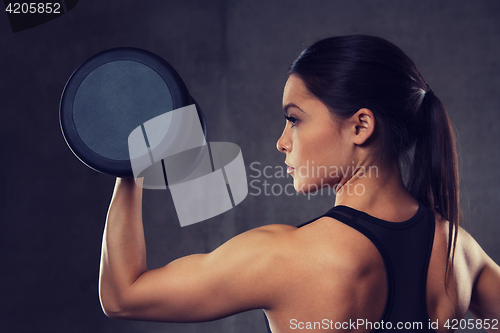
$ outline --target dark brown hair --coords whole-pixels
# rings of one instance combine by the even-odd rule
[[[380,142],[377,153],[382,163],[392,163],[401,161],[404,156],[411,155],[406,169],[407,176],[406,186],[411,195],[421,203],[432,207],[449,221],[448,254],[447,273],[453,262],[459,219],[459,194],[457,156],[452,127],[446,111],[440,100],[430,89],[411,59],[395,45],[381,38],[361,35],[326,38],[319,41],[303,51],[290,67],[289,73],[301,78],[310,92],[325,104],[338,119],[346,119],[353,115],[361,108],[369,108],[373,113],[379,127]]]

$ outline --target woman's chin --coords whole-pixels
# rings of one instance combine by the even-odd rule
[[[335,183],[333,179],[315,179],[315,181],[306,181],[303,179],[298,178],[294,178],[294,183],[293,181],[294,188],[296,192],[304,194],[313,193],[326,188],[331,187],[335,192],[335,186],[334,186],[330,184]]]
[[[311,193],[315,192],[321,188],[317,185],[313,183],[302,182],[295,179],[294,180],[294,188],[296,192],[303,194]]]

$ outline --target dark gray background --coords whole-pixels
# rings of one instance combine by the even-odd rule
[[[81,1],[73,10],[60,18],[29,30],[12,34],[5,13],[0,13],[0,132],[1,156],[0,229],[1,276],[0,328],[5,332],[265,332],[262,311],[255,311],[208,323],[194,324],[170,324],[118,321],[106,318],[100,309],[97,288],[101,236],[114,181],[112,177],[96,173],[80,163],[67,147],[59,130],[58,105],[62,90],[72,71],[92,55],[109,48],[124,46],[144,48],[163,57],[175,67],[206,114],[211,141],[230,141],[241,146],[249,179],[272,184],[286,185],[291,179],[256,177],[257,172],[249,167],[252,162],[259,162],[261,166],[283,167],[284,156],[276,151],[275,143],[284,125],[281,108],[281,98],[287,67],[301,49],[320,38],[335,35],[364,33],[381,36],[400,46],[416,63],[431,87],[447,107],[458,132],[462,159],[461,175],[466,227],[495,261],[500,262],[499,236],[500,158],[500,134],[496,123],[500,98],[500,1],[399,1],[163,1]],[[182,255],[210,251],[237,233],[269,223],[297,224],[321,214],[333,204],[334,197],[275,196],[255,195],[257,190],[250,187],[250,194],[237,208],[197,225],[180,229],[169,191],[145,191],[144,215],[150,268],[161,266]]]

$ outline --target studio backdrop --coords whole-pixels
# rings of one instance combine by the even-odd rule
[[[283,156],[275,148],[284,125],[281,101],[288,66],[303,48],[324,37],[351,34],[369,34],[385,38],[402,48],[414,61],[429,84],[445,105],[456,128],[461,156],[461,196],[464,212],[463,226],[472,234],[496,262],[500,262],[499,236],[500,194],[500,133],[496,125],[500,102],[500,3],[496,1],[377,1],[367,0],[345,1],[197,1],[123,1],[119,0],[97,1],[82,0],[53,2],[33,9],[7,0],[0,14],[0,139],[1,146],[0,239],[1,260],[0,289],[0,324],[2,332],[121,332],[191,332],[244,333],[267,332],[262,311],[256,310],[208,323],[184,324],[120,321],[107,318],[101,310],[97,287],[102,234],[115,177],[88,167],[71,150],[62,131],[59,112],[66,84],[77,68],[102,51],[119,48],[138,49],[154,54],[172,66],[184,83],[184,101],[173,109],[196,104],[194,118],[200,125],[200,142],[189,149],[215,142],[231,143],[235,151],[217,167],[210,163],[203,177],[220,170],[220,182],[228,207],[183,227],[172,189],[144,189],[144,220],[149,268],[160,267],[181,256],[210,251],[237,234],[265,224],[278,223],[297,225],[326,212],[334,203],[333,193],[298,194],[290,187]],[[229,184],[230,163],[241,155],[236,179],[244,174],[247,192],[237,196],[237,186]],[[144,123],[162,113],[158,112],[137,120],[127,133],[137,128],[140,141],[154,137]],[[94,94],[89,86],[73,99]],[[89,145],[102,148],[101,142],[95,141]],[[37,9],[36,16],[29,17],[29,11]],[[108,67],[109,73],[121,69]]]

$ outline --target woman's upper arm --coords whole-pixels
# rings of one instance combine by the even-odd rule
[[[287,243],[287,234],[295,228],[287,225],[275,225],[258,228],[241,234],[231,239],[209,254],[196,254],[178,259],[161,268],[144,272],[122,296],[120,310],[112,317],[119,317],[144,320],[182,322],[192,322],[216,319],[246,310],[268,307],[278,291],[279,283],[271,272],[281,270],[279,265],[286,265],[284,258],[288,251],[282,251]]]
[[[469,311],[477,318],[485,320],[487,319],[491,323],[492,320],[496,319],[498,328],[500,324],[500,267],[490,258],[483,252],[485,260],[484,264],[477,277],[473,287],[471,301]]]

